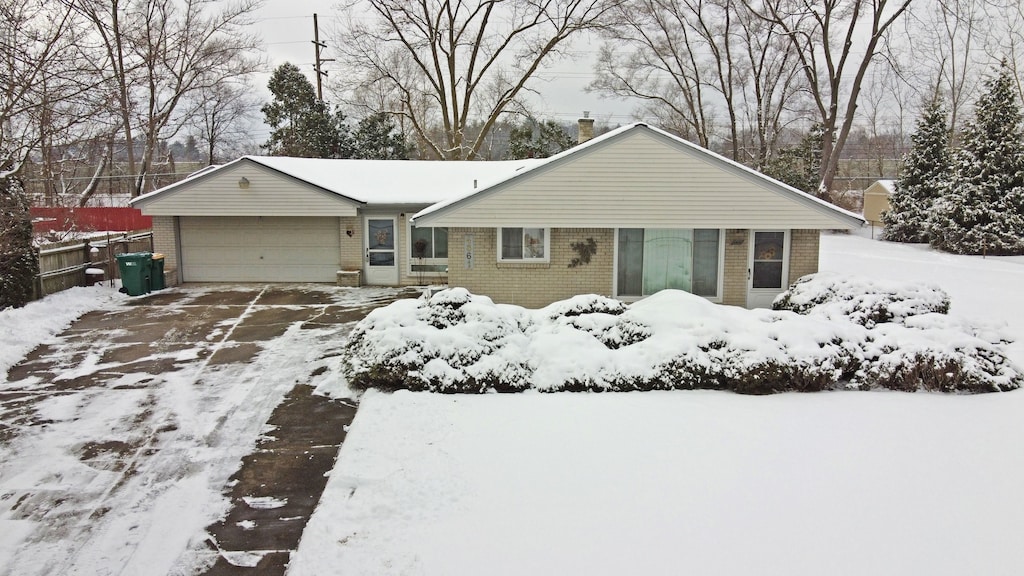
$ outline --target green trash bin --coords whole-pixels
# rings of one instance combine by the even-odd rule
[[[151,259],[151,279],[150,286],[152,290],[161,290],[165,288],[164,266],[164,255],[161,253],[153,253]]]
[[[150,291],[150,283],[152,254],[148,252],[123,253],[116,256],[122,281],[121,291],[131,296],[144,295]]]

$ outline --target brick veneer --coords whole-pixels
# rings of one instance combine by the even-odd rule
[[[613,287],[614,232],[610,229],[551,229],[549,241],[550,263],[498,263],[497,258],[497,234],[495,228],[450,228],[449,233],[449,285],[465,287],[474,293],[487,295],[497,302],[535,308],[578,294],[593,293],[610,297]],[[571,247],[572,242],[586,242],[588,238],[594,238],[597,249],[590,262],[570,269],[568,264],[579,255]],[[467,236],[473,237],[473,270],[466,269],[465,249]]]
[[[449,282],[451,286],[462,286],[475,293],[488,295],[497,302],[514,304],[534,308],[581,293],[593,293],[610,296],[613,290],[614,231],[609,229],[552,229],[550,241],[551,257],[550,263],[539,264],[497,263],[497,235],[494,228],[451,228],[449,234]],[[748,278],[750,230],[745,229],[727,229],[725,235],[723,304],[746,306]],[[789,283],[801,276],[818,271],[819,230],[791,230],[790,242]],[[567,265],[577,255],[569,244],[593,237],[599,247],[590,264],[572,268]],[[466,236],[473,237],[474,265],[472,270],[467,269],[464,255]]]
[[[789,272],[788,281],[790,285],[802,276],[817,272],[819,266],[820,230],[800,230],[796,229],[791,231],[791,238]]]
[[[165,285],[170,286],[177,285],[179,277],[178,270],[179,261],[177,250],[175,216],[152,216],[153,248],[155,252],[164,254]]]
[[[726,229],[725,239],[723,304],[739,306],[746,306],[749,259],[749,241],[750,231],[746,229]]]
[[[362,269],[364,255],[362,221],[362,217],[340,217],[340,256],[339,260],[340,270],[349,271],[358,271]]]

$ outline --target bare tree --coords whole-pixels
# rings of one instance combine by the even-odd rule
[[[824,131],[822,140],[819,194],[823,195],[832,190],[834,179],[838,171],[840,156],[853,127],[862,88],[871,65],[886,48],[886,36],[891,27],[906,11],[912,0],[742,0],[761,17],[779,26],[793,45],[820,123]]]
[[[644,111],[657,118],[664,127],[709,149],[715,126],[715,116],[710,101],[715,84],[704,62],[705,53],[719,47],[709,35],[703,33],[703,21],[723,21],[723,13],[713,17],[685,1],[634,0],[617,5],[605,34],[609,40],[600,50],[596,68],[597,77],[588,88],[608,95],[623,98],[638,98],[645,103]],[[726,106],[732,112],[731,83],[727,83]],[[720,34],[729,56],[728,34]],[[731,61],[726,60],[724,74],[732,74]],[[632,49],[623,50],[623,45]]]
[[[256,119],[259,103],[252,95],[252,87],[246,82],[233,83],[225,82],[200,91],[195,108],[193,130],[198,140],[205,145],[208,165],[212,165],[222,158],[225,149],[233,149],[246,138],[250,124]]]
[[[562,55],[563,44],[579,32],[601,26],[615,0],[481,0],[473,1],[451,0],[364,0],[348,2],[336,45],[340,47],[339,62],[346,67],[347,80],[340,85],[350,103],[363,107],[365,113],[388,112],[399,116],[399,124],[412,133],[420,148],[441,159],[465,159],[477,157],[495,123],[514,106],[539,68]],[[481,128],[468,135],[466,128],[474,118],[482,120]],[[382,94],[392,94],[398,99],[394,108],[381,107],[393,100],[378,98]]]
[[[993,8],[984,0],[918,0],[910,9],[905,25],[907,42],[900,43],[904,52],[905,68],[917,74],[908,74],[906,81],[920,92],[920,102],[928,102],[942,96],[950,115],[951,137],[955,137],[965,108],[973,101],[981,82],[980,70],[984,70],[992,60],[984,51],[996,33],[993,20],[988,12]]]
[[[713,147],[715,138],[726,139],[726,152],[734,159],[762,167],[776,145],[784,122],[783,115],[800,85],[793,47],[782,34],[778,25],[755,16],[739,0],[634,0],[619,5],[604,34],[608,41],[601,49],[597,65],[597,77],[588,88],[611,96],[640,99],[645,104],[643,112],[659,119],[665,127],[705,147]]]
[[[258,39],[245,31],[263,0],[83,0],[79,4],[81,12],[89,18],[102,41],[109,71],[108,79],[118,107],[130,172],[134,176],[133,197],[143,192],[161,140],[171,138],[185,126],[198,101],[190,97],[202,91],[246,75],[256,69],[259,63],[250,56],[259,46]]]
[[[62,51],[71,44],[68,38],[73,22],[71,9],[63,6],[56,7],[43,0],[25,0],[17,2],[0,2],[0,20],[4,23],[0,30],[0,180],[19,173],[29,156],[38,146],[43,137],[40,121],[59,122],[59,100],[51,97],[63,77],[62,59],[66,56]]]

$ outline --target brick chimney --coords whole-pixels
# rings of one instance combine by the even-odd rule
[[[589,111],[584,111],[583,118],[578,119],[578,144],[581,144],[593,138],[594,136],[594,119],[589,117]]]

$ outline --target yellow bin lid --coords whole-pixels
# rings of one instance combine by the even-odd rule
[[[157,260],[164,259],[164,254],[162,253],[153,253],[151,259],[153,260]]]

